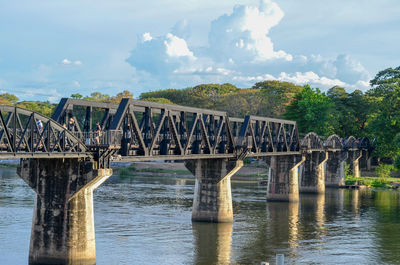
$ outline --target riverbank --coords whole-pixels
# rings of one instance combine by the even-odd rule
[[[154,162],[112,163],[114,174],[122,177],[137,176],[157,176],[170,177],[193,178],[195,177],[185,167],[183,162],[171,162],[158,161]],[[352,176],[346,177],[345,182],[346,185],[350,185],[363,186],[369,188],[374,188],[393,189],[400,190],[400,177],[396,174],[391,174],[391,177],[383,178],[377,178],[375,170],[369,171],[362,171],[362,177],[356,178]],[[264,161],[255,161],[249,164],[245,164],[232,178],[232,180],[243,181],[250,181],[265,182],[268,178],[268,168]],[[19,165],[19,159],[0,159],[0,168],[17,168]]]
[[[183,162],[176,163],[154,162],[134,162],[129,165],[119,166],[116,164],[114,168],[114,174],[122,177],[126,177],[138,175],[155,176],[177,177],[194,178],[194,177],[190,171],[186,169]],[[254,162],[256,163],[248,164],[244,165],[233,177],[232,175],[232,180],[255,181],[261,181],[268,178],[268,169],[265,163],[261,162]]]
[[[345,179],[345,184],[348,185],[364,186],[367,188],[375,188],[392,189],[396,189],[396,190],[400,189],[400,178],[394,177],[390,177],[382,178],[370,176],[363,176],[359,178],[355,178],[354,176],[347,176]]]

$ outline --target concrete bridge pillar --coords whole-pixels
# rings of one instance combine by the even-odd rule
[[[339,152],[329,152],[329,157],[327,163],[326,161],[325,180],[325,186],[328,187],[336,187],[343,186],[345,183],[345,162],[348,157],[348,153],[346,152],[341,152],[337,151]]]
[[[300,189],[299,187],[300,192],[313,193],[325,193],[325,165],[327,160],[329,156],[328,152],[313,152],[305,154],[306,159],[302,169],[300,180]]]
[[[360,173],[360,168],[359,161],[363,154],[361,150],[356,150],[354,151],[349,151],[349,156],[348,160],[351,166],[352,173],[354,176],[354,177],[358,178],[361,176]]]
[[[185,165],[192,173],[196,178],[195,190],[192,213],[192,221],[207,222],[232,222],[233,220],[232,198],[231,189],[231,176],[239,170],[243,165],[243,161],[239,160],[234,161],[230,161],[226,159],[199,159],[197,160],[186,160]]]
[[[95,238],[93,210],[93,191],[113,174],[111,169],[105,169],[93,170],[93,163],[81,161],[77,159],[29,159],[22,160],[18,172],[19,176],[36,192],[36,203],[33,216],[29,256],[29,264],[96,264]]]
[[[371,170],[371,162],[372,158],[368,150],[361,150],[361,157],[359,161],[359,166],[361,170]]]
[[[283,155],[281,156],[277,156],[267,157],[266,161],[270,168],[270,173],[268,178],[267,199],[269,201],[299,201],[298,172],[298,168],[305,160],[305,156],[293,155]]]

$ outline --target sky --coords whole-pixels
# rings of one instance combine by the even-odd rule
[[[0,0],[0,93],[13,93],[21,100],[47,100],[53,103],[76,92],[86,96],[96,91],[114,96],[126,88],[137,97],[143,92],[172,88],[180,89],[204,83],[231,83],[241,88],[247,88],[262,80],[276,80],[287,81],[302,85],[307,84],[325,91],[335,85],[343,86],[349,92],[359,89],[365,91],[369,89],[369,81],[382,69],[400,66],[400,0],[346,0],[328,1],[306,0],[246,0],[240,1],[216,0],[146,0],[73,0],[65,1],[43,0]]]

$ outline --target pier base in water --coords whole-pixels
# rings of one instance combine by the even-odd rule
[[[189,160],[185,161],[185,165],[192,173],[196,178],[195,191],[193,203],[192,217],[192,221],[209,222],[232,222],[233,220],[232,198],[231,189],[231,176],[239,170],[243,165],[243,161],[239,160],[234,161],[230,161],[226,159],[202,159],[200,160]]]
[[[32,225],[29,258],[29,264],[80,264],[85,265],[96,264],[96,257],[94,223],[93,208],[93,191],[112,175],[112,169],[104,169],[94,170],[92,162],[86,162],[75,159],[23,159],[17,173],[37,193]]]
[[[266,161],[270,168],[270,172],[268,180],[267,197],[267,201],[298,201],[299,199],[298,171],[299,166],[305,161],[305,157],[296,155],[284,155],[280,156],[276,156],[268,157]]]
[[[299,191],[306,193],[325,193],[325,164],[329,156],[327,152],[311,152],[313,153],[306,154],[306,158],[305,162],[302,167],[302,170],[300,180],[300,184]]]

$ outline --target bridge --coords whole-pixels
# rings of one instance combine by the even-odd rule
[[[111,161],[183,160],[196,179],[192,216],[192,221],[219,222],[232,222],[233,216],[231,186],[230,178],[243,166],[243,159],[250,157],[265,160],[270,169],[266,199],[270,201],[298,201],[300,192],[324,193],[326,186],[338,187],[344,184],[344,161],[351,163],[353,174],[360,177],[360,166],[369,167],[370,161],[371,145],[368,138],[357,139],[351,136],[345,139],[332,135],[324,140],[312,131],[300,139],[296,122],[265,117],[249,116],[242,118],[229,117],[226,112],[127,99],[115,104],[63,98],[50,118],[22,108],[0,105],[0,158],[20,158],[19,175],[37,194],[32,226],[29,264],[96,264],[93,207],[93,191],[112,175]],[[101,129],[100,133],[93,130]]]

